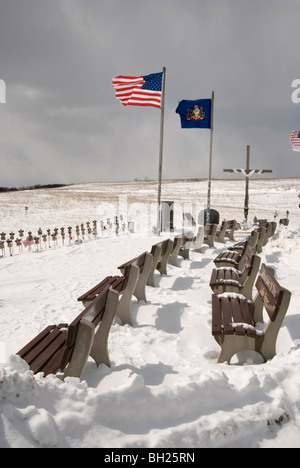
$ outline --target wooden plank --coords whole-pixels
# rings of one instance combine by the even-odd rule
[[[43,337],[45,338],[41,341],[37,342],[35,346],[31,348],[31,349],[27,354],[23,354],[21,357],[30,365],[36,359],[38,355],[47,349],[52,342],[56,340],[56,339],[60,334],[60,329],[56,326],[54,326],[48,334]]]
[[[214,269],[213,270],[211,276],[210,282],[210,286],[216,285],[217,281],[218,274],[218,270],[216,268]]]
[[[112,277],[110,276],[106,276],[102,281],[85,293],[78,298],[77,300],[80,301],[86,300],[89,296],[94,294],[98,287],[101,291],[103,285],[103,289],[105,287]]]
[[[244,300],[240,300],[240,307],[242,315],[242,321],[250,325],[254,326],[254,323],[252,319],[249,307],[249,305],[246,299],[242,299]]]
[[[223,331],[222,328],[221,307],[220,300],[218,296],[214,294],[212,296],[212,335],[221,335]]]
[[[232,326],[232,318],[231,301],[227,298],[222,296],[221,300],[222,310],[223,321],[224,331],[225,334],[234,334],[234,330]]]
[[[39,353],[36,357],[30,364],[30,369],[35,373],[42,371],[43,366],[50,360],[53,355],[64,346],[66,342],[67,332],[68,331],[64,330],[59,332],[58,334],[55,338],[43,352]]]
[[[241,310],[240,301],[237,299],[231,299],[232,317],[234,323],[242,323],[244,322],[243,317]],[[234,328],[237,335],[244,335],[246,334],[245,329],[243,326],[238,326]]]
[[[48,326],[34,338],[19,351],[18,351],[17,355],[21,356],[24,359],[25,354],[26,355],[35,347],[42,341],[43,341],[48,334],[55,328],[55,325],[52,325]]]
[[[62,358],[64,354],[65,347],[60,348],[62,349],[57,350],[57,351],[45,365],[43,366],[42,371],[43,372],[45,377],[50,374],[54,374],[57,373],[60,369],[63,370],[69,362],[69,360],[67,361],[65,365],[62,366]]]

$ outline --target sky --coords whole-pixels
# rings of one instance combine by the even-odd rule
[[[213,90],[215,95],[212,155],[212,178],[239,177],[225,173],[224,168],[246,168],[246,147],[250,144],[250,168],[272,170],[271,177],[300,177],[300,154],[291,150],[290,133],[300,129],[300,105],[292,102],[292,82],[300,78],[299,55],[300,30],[299,26],[300,0],[172,0],[12,0],[0,0],[0,77],[6,84],[6,103],[0,105],[0,186],[19,187],[38,184],[122,181],[158,178],[161,110],[151,107],[123,106],[115,97],[111,82],[115,75],[137,76],[160,72],[166,66],[166,82],[164,118],[162,175],[163,179],[178,178],[207,178],[209,170],[209,151],[210,129],[181,129],[179,115],[174,112],[180,100],[210,98]]]

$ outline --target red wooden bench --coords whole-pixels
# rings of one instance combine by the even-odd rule
[[[255,351],[261,355],[265,361],[273,358],[276,353],[276,342],[279,331],[287,311],[289,304],[291,295],[290,291],[281,286],[274,277],[274,272],[263,263],[256,284],[257,294],[252,304],[247,299],[233,293],[227,293],[219,295],[212,294],[212,334],[222,349],[218,358],[219,363],[227,361],[229,363],[232,357],[240,351],[245,350]],[[269,319],[268,323],[263,324],[263,309],[267,312]],[[257,326],[258,322],[262,323],[263,329]]]
[[[131,300],[138,280],[139,270],[136,265],[133,264],[125,268],[123,276],[106,276],[103,280],[88,291],[80,296],[77,300],[86,305],[93,301],[107,286],[115,290],[119,293],[119,302],[117,307],[116,314],[119,317],[123,324],[128,324],[133,325],[133,320],[131,312]]]
[[[80,378],[89,356],[93,358],[97,365],[104,363],[109,366],[111,365],[108,350],[108,338],[109,332],[116,310],[118,302],[118,292],[108,287],[107,286],[69,325],[64,323],[48,326],[17,353],[20,356],[27,362],[30,368],[34,373],[43,372],[45,377],[50,374],[55,374],[59,371],[64,371],[63,379],[68,376]]]

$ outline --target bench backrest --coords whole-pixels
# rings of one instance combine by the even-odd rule
[[[68,327],[68,331],[65,348],[61,363],[61,367],[62,369],[66,367],[70,360],[73,352],[76,340],[79,325],[81,320],[84,319],[94,324],[95,328],[99,324],[103,317],[105,310],[108,292],[110,290],[110,286],[107,286],[83,311],[82,313],[78,315]]]
[[[253,266],[256,253],[254,249],[248,246],[247,246],[245,254],[244,267],[245,267],[247,271],[249,276],[250,276]]]
[[[163,255],[165,253],[170,239],[167,239],[165,240],[153,245],[151,249],[151,254],[154,255],[155,251],[157,246],[161,246],[162,248],[161,254]]]
[[[271,321],[275,322],[282,300],[284,290],[279,284],[275,278],[273,270],[269,268],[264,264],[262,264],[260,273],[258,277],[255,285],[258,292],[261,298],[265,308],[269,316]]]
[[[134,264],[138,267],[140,271],[142,270],[144,265],[147,252],[147,251],[136,257],[126,262],[117,268],[121,270],[129,267],[133,264]]]

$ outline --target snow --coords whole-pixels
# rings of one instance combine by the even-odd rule
[[[15,353],[48,324],[70,321],[83,310],[76,298],[109,274],[119,274],[118,265],[147,250],[160,239],[151,232],[155,219],[156,184],[152,182],[82,184],[56,189],[0,193],[0,232],[17,234],[19,229],[35,234],[40,226],[42,230],[72,226],[89,221],[98,220],[98,237],[86,236],[80,245],[66,239],[63,246],[59,234],[57,244],[37,250],[36,245],[21,251],[15,246],[11,257],[6,246],[4,258],[0,258],[0,447],[27,448],[54,447],[78,448],[85,447],[120,448],[183,448],[249,447],[253,448],[300,447],[300,292],[299,287],[300,253],[299,211],[297,193],[300,187],[300,179],[250,180],[250,201],[249,222],[255,217],[274,220],[274,212],[278,211],[277,221],[289,211],[289,227],[278,226],[275,234],[260,254],[262,261],[274,267],[278,281],[292,292],[291,303],[277,341],[277,356],[264,364],[257,355],[245,352],[234,358],[231,364],[216,364],[219,348],[211,333],[211,292],[209,281],[215,256],[234,243],[227,239],[226,244],[216,243],[214,249],[203,245],[202,252],[191,252],[189,260],[180,258],[178,267],[169,265],[166,277],[155,273],[156,288],[147,287],[147,303],[133,299],[132,308],[135,324],[122,326],[116,319],[109,334],[109,351],[112,364],[111,369],[101,364],[98,369],[92,359],[88,362],[81,379],[68,378],[63,382],[60,375],[44,377],[40,374],[34,375]],[[175,200],[175,228],[179,229],[183,212],[191,212],[194,217],[205,207],[207,181],[169,181],[163,184],[163,200]],[[212,182],[212,207],[220,212],[220,218],[243,220],[243,179]],[[112,228],[100,233],[100,219],[107,225],[107,216],[113,223],[115,215],[122,216],[126,228],[128,222],[134,222],[135,233],[120,229],[118,237]],[[235,235],[237,241],[243,240],[249,231],[241,229]],[[164,232],[161,237],[175,235]]]

